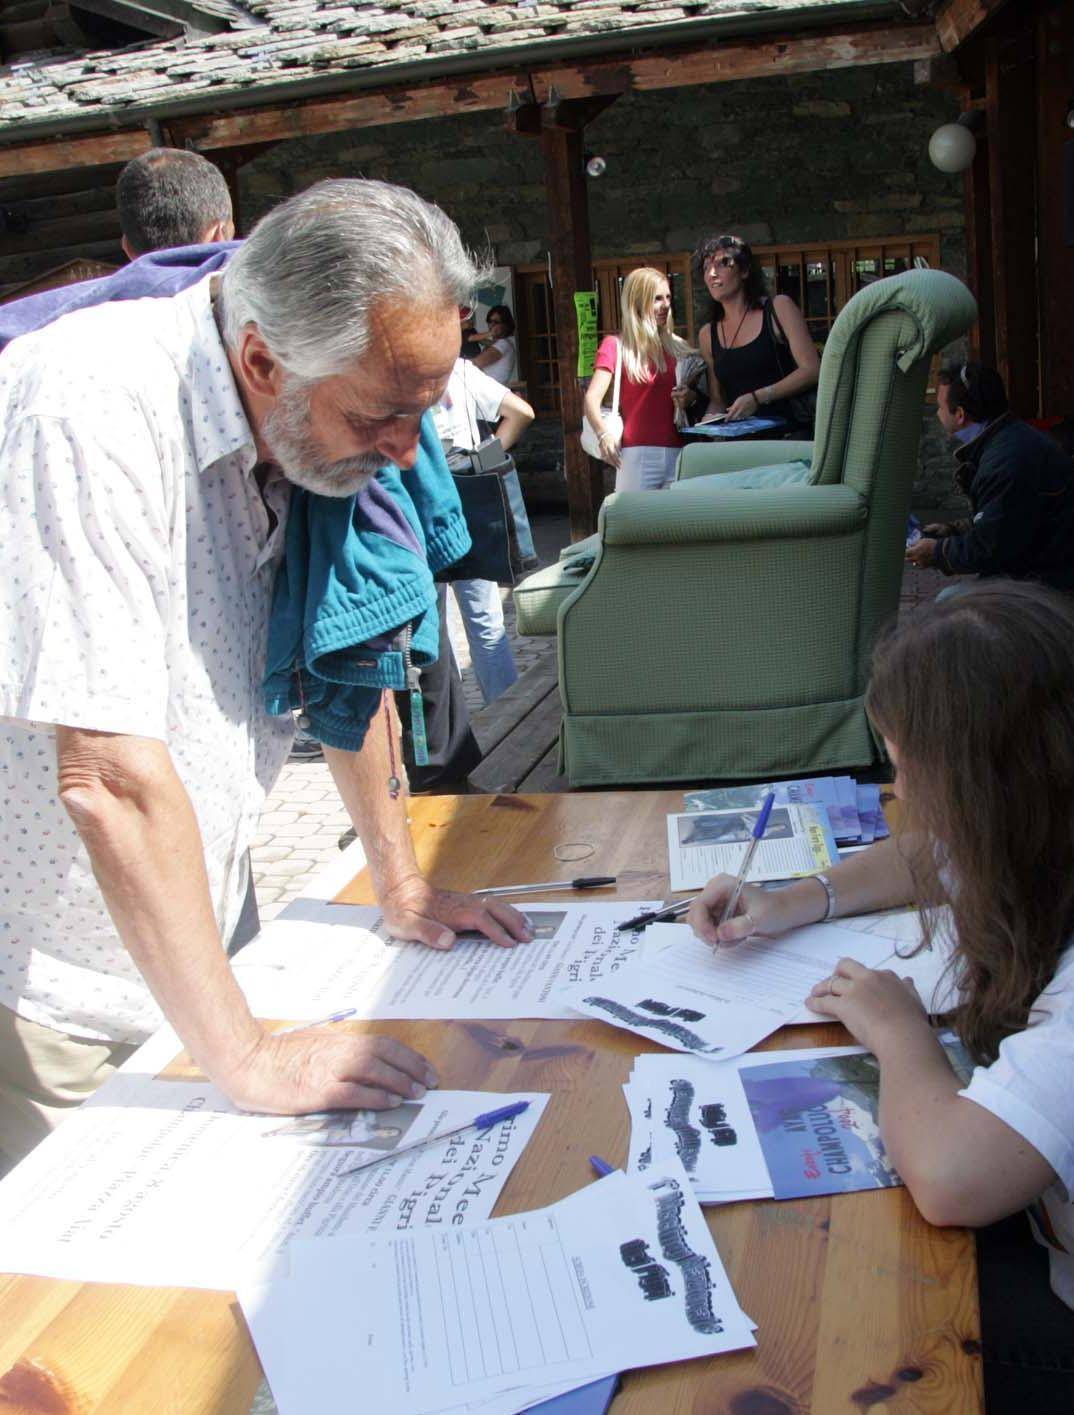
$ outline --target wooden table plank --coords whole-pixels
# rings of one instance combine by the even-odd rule
[[[779,1203],[769,1201],[708,1207],[706,1215],[742,1306],[759,1325],[757,1350],[628,1374],[613,1415],[860,1415],[863,1410],[971,1415],[983,1410],[973,1238],[963,1230],[933,1230],[921,1220],[904,1190],[887,1190]],[[0,1280],[0,1406],[1,1415],[88,1415],[118,1411],[125,1415],[247,1415],[259,1368],[231,1295],[13,1279]],[[550,1101],[536,1133],[507,1182],[496,1211],[503,1214],[541,1207],[593,1181],[587,1157],[596,1152],[621,1165],[627,1154],[629,1123],[620,1088],[646,1040],[595,1021],[506,1021],[358,1023],[353,1028],[397,1035],[430,1056],[447,1087],[549,1091]],[[587,873],[618,873],[621,898],[663,897],[667,890],[664,815],[681,803],[681,791],[576,795],[424,798],[410,803],[418,856],[438,882],[461,888]],[[761,1049],[845,1042],[841,1027],[784,1028]],[[368,879],[360,875],[338,898],[371,903]],[[589,851],[584,861],[563,862],[552,851],[556,844]],[[542,901],[579,896],[550,893]]]

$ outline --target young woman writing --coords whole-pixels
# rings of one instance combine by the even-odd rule
[[[595,370],[584,398],[586,416],[599,437],[602,458],[617,469],[615,491],[660,489],[673,479],[682,439],[674,424],[673,390],[676,386],[676,360],[692,350],[672,329],[670,286],[664,273],[644,266],[628,273],[621,297],[621,335],[605,337],[598,350]],[[602,403],[612,386],[620,350],[622,362],[620,408],[624,426],[621,446],[601,418]]]
[[[952,1023],[977,1066],[965,1088],[948,1063],[912,984],[844,959],[808,1000],[814,1011],[840,1020],[880,1061],[880,1127],[885,1146],[924,1218],[938,1225],[984,1226],[1033,1203],[1038,1236],[1049,1240],[1053,1289],[1074,1307],[1074,852],[1074,600],[1034,584],[990,580],[919,613],[878,645],[866,701],[871,720],[886,742],[909,821],[908,830],[836,865],[826,877],[804,879],[776,892],[746,887],[736,918],[717,924],[733,882],[724,876],[711,880],[687,917],[698,935],[725,945],[751,935],[771,936],[830,917],[919,902],[926,940],[938,929],[937,907],[946,905],[953,925],[953,966],[962,997]]]

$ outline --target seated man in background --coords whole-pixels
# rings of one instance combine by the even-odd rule
[[[283,547],[291,483],[337,498],[357,493],[386,462],[414,465],[422,414],[440,399],[458,352],[458,305],[468,299],[477,273],[448,217],[412,193],[380,182],[325,182],[278,206],[258,226],[224,271],[170,298],[128,301],[77,311],[13,342],[0,361],[0,531],[13,593],[0,597],[0,774],[5,824],[0,850],[0,1151],[17,1160],[167,1017],[199,1067],[242,1109],[283,1113],[393,1105],[437,1079],[422,1057],[393,1040],[324,1030],[275,1035],[251,1016],[221,947],[234,931],[244,899],[244,862],[259,812],[291,745],[292,719],[268,716],[262,700],[270,595]],[[433,888],[416,867],[403,794],[390,790],[395,756],[383,713],[374,714],[360,753],[325,748],[335,782],[362,838],[379,902],[394,935],[448,948],[457,929],[474,929],[504,945],[530,936],[523,918],[507,906]]]
[[[939,376],[937,417],[945,431],[956,441],[956,483],[971,502],[972,517],[960,522],[926,524],[921,538],[907,549],[906,558],[915,566],[940,569],[946,574],[1030,578],[1059,589],[1074,590],[1074,466],[1054,440],[1010,414],[1004,384],[997,371],[977,363],[946,367]]]

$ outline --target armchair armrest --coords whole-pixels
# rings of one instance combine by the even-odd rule
[[[683,450],[680,456],[676,480],[680,482],[692,478],[799,460],[812,461],[814,442],[805,440],[743,440],[722,442],[690,442]]]
[[[868,516],[866,500],[849,486],[794,486],[769,489],[714,491],[702,481],[697,487],[680,488],[673,497],[646,492],[614,494],[603,503],[599,518],[599,533],[604,547],[760,540],[848,535],[861,528]]]

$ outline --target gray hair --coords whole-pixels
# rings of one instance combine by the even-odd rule
[[[221,297],[225,342],[235,348],[246,325],[255,324],[275,358],[298,380],[311,383],[346,370],[367,351],[371,340],[370,315],[376,302],[388,296],[441,307],[468,303],[477,284],[488,275],[463,244],[457,226],[441,209],[406,188],[361,178],[322,181],[279,205],[260,220],[224,270]]]

